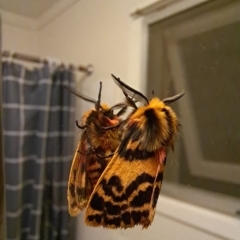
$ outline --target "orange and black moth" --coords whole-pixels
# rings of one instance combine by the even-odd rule
[[[84,209],[87,204],[89,198],[98,179],[101,175],[119,144],[121,139],[121,123],[120,116],[125,112],[127,107],[125,103],[120,103],[110,107],[105,104],[101,104],[101,95],[102,83],[100,82],[99,94],[98,95],[98,101],[74,90],[68,88],[69,91],[75,95],[91,103],[95,104],[95,108],[84,113],[80,125],[77,120],[76,123],[77,127],[83,131],[75,153],[70,171],[67,193],[69,215],[76,216],[80,211]],[[120,109],[115,115],[114,111],[118,109]]]
[[[143,94],[130,87],[119,79],[113,76],[115,83],[121,88],[126,98],[126,102],[131,106],[135,108],[128,118],[125,125],[122,141],[97,182],[86,207],[85,220],[86,224],[92,226],[102,226],[108,228],[130,228],[141,224],[143,228],[147,228],[152,222],[155,214],[155,210],[161,187],[162,186],[163,174],[166,162],[167,153],[170,147],[173,147],[175,138],[179,131],[179,121],[175,112],[167,105],[183,96],[183,92],[173,97],[161,100],[155,97],[149,101]],[[140,102],[144,105],[138,108],[135,102]]]

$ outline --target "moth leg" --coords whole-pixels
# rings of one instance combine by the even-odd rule
[[[157,182],[158,175],[160,171],[161,166],[165,165],[166,159],[166,152],[164,148],[161,148],[157,153],[157,159],[158,163],[157,167],[154,181],[153,186],[154,186],[151,197],[151,201],[150,202],[152,207],[153,201],[155,201],[155,199],[153,198],[157,197],[153,195],[155,195],[155,191],[157,187],[158,187],[156,182]],[[144,224],[143,222],[143,228],[147,228],[149,224],[149,223],[147,220]],[[161,182],[160,184],[160,188],[161,188]],[[155,202],[154,206],[156,204]],[[160,193],[160,189],[159,190]]]
[[[97,128],[104,130],[110,130],[118,127],[122,124],[120,123],[118,124],[113,126],[105,127],[99,126],[95,121],[94,124]]]
[[[89,149],[85,152],[83,152],[79,150],[77,152],[81,154],[82,155],[88,155],[90,153],[90,149]]]
[[[117,124],[117,125],[106,127],[100,127],[104,130],[110,130],[118,127],[122,124]]]
[[[166,156],[166,152],[165,149],[161,148],[159,152],[159,157],[158,155],[159,163],[160,164],[164,164],[165,165]]]
[[[102,169],[105,169],[108,163],[108,162],[107,158],[111,157],[115,154],[113,153],[110,154],[106,156],[102,156],[98,154],[96,156],[98,159],[99,164],[101,165]]]
[[[155,186],[156,180],[158,176],[158,174],[160,170],[161,162],[161,155],[160,157],[161,153],[160,151],[158,154],[157,160],[158,158],[158,163],[155,177],[154,181],[153,186]],[[152,204],[155,189],[155,187],[152,192],[151,199],[150,203],[151,202]]]
[[[88,126],[85,125],[81,126],[81,124],[80,126],[77,120],[76,121],[76,126],[81,129],[84,129]]]
[[[87,143],[89,146],[89,154],[91,151],[94,152],[96,151],[96,148],[92,145],[91,140],[92,139],[87,139]]]
[[[92,150],[94,153],[95,150],[93,146],[89,143],[87,144],[91,146],[86,149],[85,147],[86,151],[85,152],[78,150],[77,152],[81,154],[82,155],[87,155],[91,153]]]
[[[97,155],[97,157],[103,159],[101,158],[105,159],[113,156],[115,154],[113,153],[110,154],[106,156]]]

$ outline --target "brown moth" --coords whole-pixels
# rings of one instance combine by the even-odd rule
[[[98,179],[101,175],[119,144],[121,139],[121,121],[120,116],[125,113],[127,107],[125,103],[120,103],[110,107],[105,104],[101,104],[101,94],[102,84],[100,81],[100,86],[98,100],[93,99],[71,89],[67,88],[73,94],[87,101],[95,104],[95,108],[85,112],[81,120],[81,125],[76,121],[77,127],[83,130],[82,134],[75,153],[70,171],[67,194],[69,215],[76,216],[80,211],[84,209]],[[114,110],[120,109],[117,114],[114,114]]]

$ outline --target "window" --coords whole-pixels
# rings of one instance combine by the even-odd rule
[[[240,208],[239,204],[240,192],[240,13],[240,1],[221,0],[219,1],[210,1],[187,10],[179,14],[149,24],[148,59],[148,92],[150,97],[151,90],[155,88],[155,93],[162,98],[176,94],[182,91],[186,92],[185,96],[180,100],[172,105],[180,117],[181,123],[181,134],[177,141],[174,153],[169,155],[165,176],[165,182],[163,186],[163,193],[228,213],[235,214]],[[208,201],[203,195],[208,196],[215,202]]]

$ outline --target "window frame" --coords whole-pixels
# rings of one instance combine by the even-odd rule
[[[194,204],[216,211],[233,216],[234,218],[237,217],[236,211],[238,211],[237,207],[238,206],[239,199],[234,197],[223,194],[216,193],[199,189],[194,187],[188,188],[179,184],[164,183],[163,184],[162,194],[184,201]],[[146,88],[147,90],[148,68],[148,54],[149,38],[149,34],[148,30],[150,25],[173,16],[197,6],[209,2],[217,2],[214,0],[195,0],[194,2],[190,0],[186,0],[178,1],[176,0],[162,9],[156,11],[144,17],[143,22],[143,37],[143,65],[144,67],[140,70],[145,79]],[[213,168],[220,168],[216,176],[211,176],[211,178],[219,180],[219,175],[223,173],[223,168],[225,168],[224,172],[233,172],[233,174],[236,178],[238,184],[240,181],[240,168],[236,168],[227,164],[222,164],[219,167],[219,163],[202,161],[200,162],[197,160],[191,164],[193,171],[201,176],[205,174],[205,178],[210,176],[206,173],[206,169]],[[191,194],[201,193],[201,197],[191,200]],[[186,109],[190,109],[191,108],[186,106],[188,100],[188,96],[184,96],[184,100]],[[232,176],[223,177],[225,181],[232,181]],[[216,206],[209,202],[209,199],[215,200]],[[184,81],[184,74],[177,78]],[[199,174],[199,163],[202,171]],[[171,34],[170,30],[167,34]],[[171,54],[176,54],[176,51]],[[187,115],[192,114],[188,112]],[[198,161],[197,165],[196,167],[196,161]],[[185,121],[183,118],[183,122]],[[161,79],[160,82],[161,85]]]

